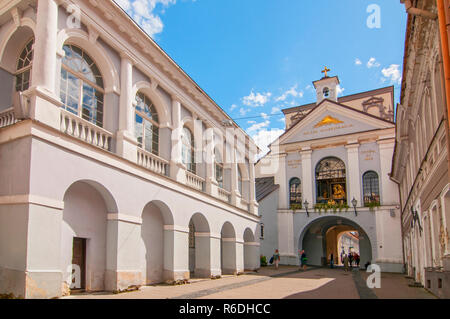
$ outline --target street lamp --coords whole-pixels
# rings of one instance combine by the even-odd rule
[[[356,205],[357,207],[357,201],[354,197],[351,202],[354,208],[355,216],[359,216],[357,214]]]
[[[305,200],[304,204],[306,211],[308,217],[309,217],[309,213],[308,208],[309,204],[307,200]]]

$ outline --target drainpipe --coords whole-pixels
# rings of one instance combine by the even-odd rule
[[[402,2],[405,4],[405,8],[408,14],[414,15],[416,16],[420,16],[424,18],[435,20],[438,18],[438,15],[432,12],[416,8],[417,7],[413,7],[411,0],[404,0],[400,2]]]
[[[447,30],[446,10],[444,0],[437,0],[438,11],[439,21],[439,30],[440,34],[442,55],[443,61],[445,82],[445,86],[447,110],[446,115],[445,112],[447,123],[446,127],[447,137],[447,146],[450,151],[450,140],[449,136],[450,130],[450,122],[449,118],[450,112],[450,57],[449,44]],[[450,177],[450,152],[449,150],[448,159],[448,173]]]

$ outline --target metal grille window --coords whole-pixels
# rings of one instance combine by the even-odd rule
[[[15,89],[18,93],[26,90],[29,88],[31,80],[31,73],[33,57],[33,52],[34,38],[30,39],[26,45],[21,52],[17,64],[15,78]]]
[[[138,93],[136,96],[136,106],[135,129],[135,133],[139,146],[147,151],[159,156],[159,122],[158,115],[154,106],[150,99],[142,93]]]
[[[340,159],[333,157],[328,157],[319,162],[316,168],[317,203],[334,205],[337,204],[347,204],[346,183],[346,172],[345,163]]]
[[[102,128],[103,126],[104,89],[102,77],[98,68],[90,56],[81,49],[73,45],[64,45],[63,49],[65,54],[62,60],[60,97],[63,104],[63,108]]]
[[[299,178],[292,178],[290,181],[290,205],[295,204],[302,204],[302,199],[301,182]]]
[[[189,248],[195,248],[195,227],[192,221],[189,224]]]
[[[373,203],[375,203],[379,204],[380,202],[379,187],[379,180],[378,175],[377,173],[373,171],[368,171],[370,172],[366,172],[363,176],[363,184],[364,200],[364,204],[367,205]]]

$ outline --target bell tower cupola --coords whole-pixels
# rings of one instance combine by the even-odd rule
[[[340,83],[337,76],[329,77],[328,74],[331,70],[326,67],[322,72],[326,75],[319,80],[314,82],[313,83],[316,90],[317,97],[316,104],[320,104],[324,99],[328,99],[337,102],[338,98],[337,87]]]

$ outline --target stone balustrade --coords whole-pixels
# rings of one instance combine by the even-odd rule
[[[158,174],[168,176],[169,170],[169,161],[166,160],[154,154],[139,148],[138,147],[137,156],[137,161],[138,165],[142,166]]]
[[[0,112],[0,129],[1,127],[5,127],[11,125],[12,125],[18,122],[19,121],[15,119],[14,110],[13,108],[9,108],[5,110]]]
[[[97,126],[94,124],[81,118],[80,117],[65,110],[61,109],[61,123],[60,128],[61,132],[62,132],[77,138],[97,147],[99,147],[110,152],[111,148],[111,143],[113,136],[113,134],[102,128]]]
[[[198,190],[203,191],[204,189],[204,185],[205,179],[194,174],[188,171],[186,171],[186,183],[188,186]]]
[[[231,192],[228,191],[224,189],[219,187],[218,190],[218,197],[219,199],[228,203],[231,201]]]

